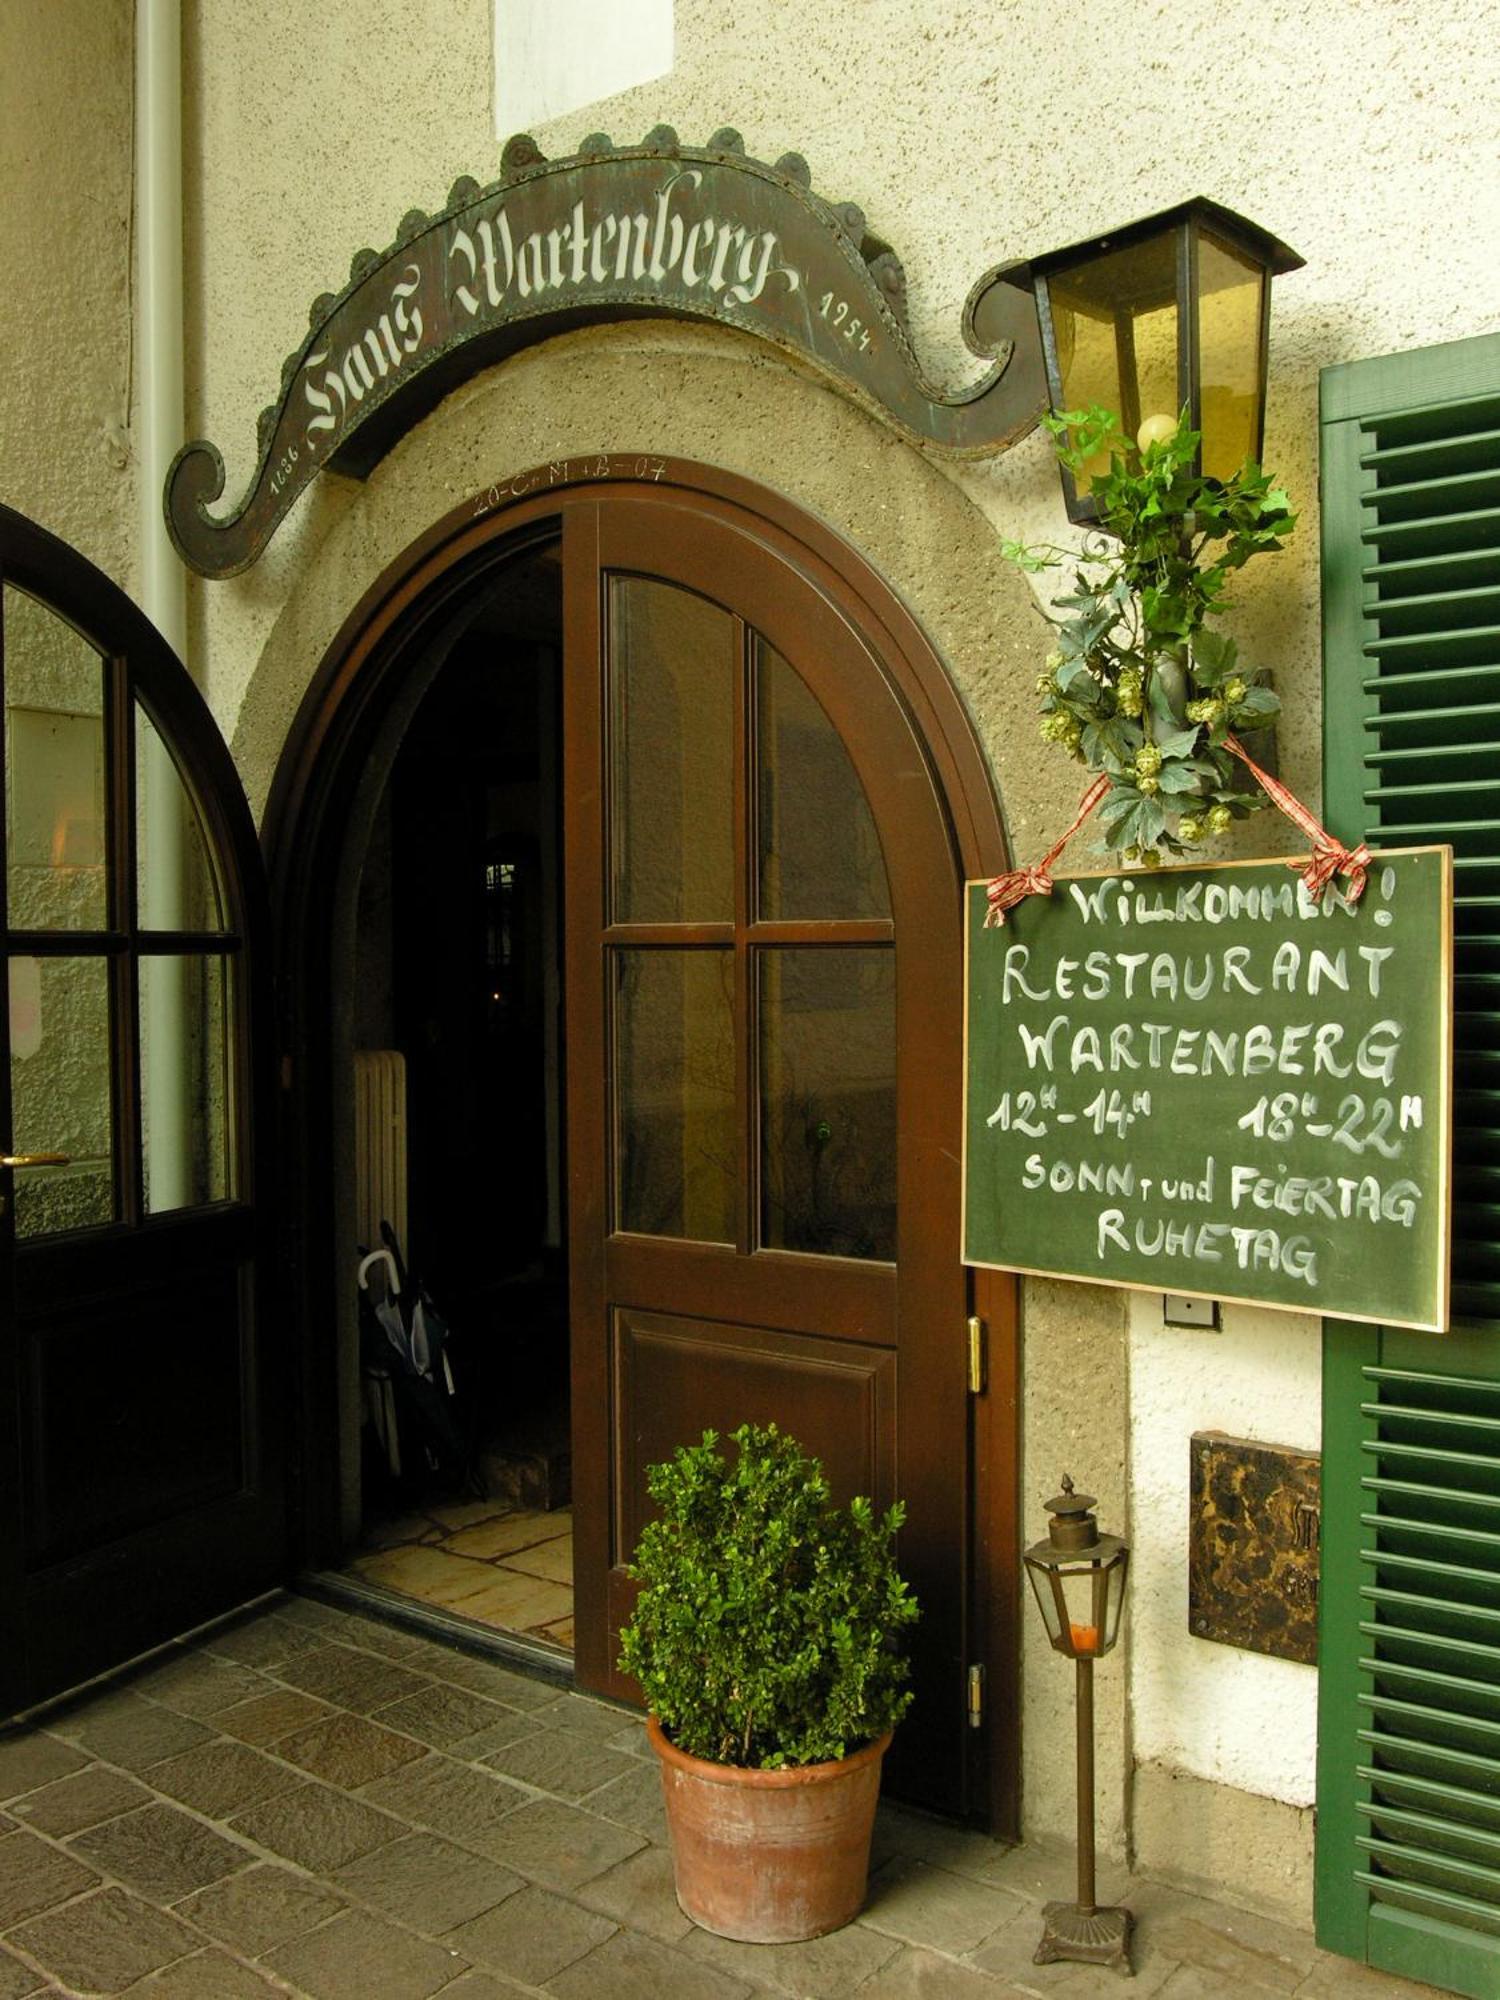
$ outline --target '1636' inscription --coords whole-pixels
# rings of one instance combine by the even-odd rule
[[[970,929],[965,1253],[969,1260],[1431,1327],[1446,1316],[1448,853],[1434,848],[1379,856],[1360,904],[1330,890],[1316,903],[1282,863],[1060,881],[1052,899],[1031,898],[998,930]]]

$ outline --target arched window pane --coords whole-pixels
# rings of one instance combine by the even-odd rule
[[[223,1200],[233,1197],[233,1081],[230,1065],[230,975],[224,958],[199,954],[142,956],[139,966],[139,1001],[144,1207],[149,1214]]]
[[[733,955],[727,950],[657,950],[616,952],[615,1039],[618,1052],[616,1226],[622,1230],[719,1242],[733,1242],[737,1148],[734,1093]]]
[[[773,949],[760,952],[761,1104],[761,1239],[766,1248],[885,1260],[896,1255],[895,958],[891,950],[835,947],[823,949]]]
[[[758,681],[759,863],[759,915],[765,920],[884,918],[890,915],[889,893],[881,847],[863,788],[840,736],[798,673],[764,639],[757,637]]]
[[[174,761],[143,707],[137,702],[135,714],[136,748],[136,827],[138,922],[143,929],[161,931],[218,931],[224,928],[223,903],[209,847],[196,807],[185,788]]]
[[[4,588],[5,756],[9,922],[13,930],[103,930],[107,923],[107,844],[105,806],[104,663],[98,652],[49,607],[9,584]]]
[[[12,1122],[12,1152],[66,1154],[67,1165],[21,1169],[14,1174],[15,1227],[20,1239],[100,1225],[115,1220],[114,1149],[110,1056],[111,1048],[108,961],[102,957],[12,957],[9,967]]]
[[[610,582],[609,707],[613,773],[611,827],[614,921],[731,921],[734,915],[734,714],[738,629],[730,615],[696,594],[647,578],[617,577]]]

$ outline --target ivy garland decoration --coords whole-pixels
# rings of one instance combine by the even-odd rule
[[[1043,738],[1110,782],[1098,810],[1108,846],[1127,860],[1155,868],[1269,803],[1259,784],[1247,791],[1224,739],[1234,732],[1262,729],[1275,721],[1281,705],[1261,671],[1240,665],[1236,643],[1207,624],[1226,608],[1229,577],[1254,557],[1280,549],[1297,522],[1285,493],[1252,461],[1226,482],[1191,469],[1200,440],[1184,413],[1171,431],[1133,447],[1112,411],[1093,406],[1044,418],[1061,461],[1079,475],[1107,451],[1110,470],[1091,479],[1100,532],[1090,536],[1082,552],[1007,542],[1003,552],[1028,573],[1074,563],[1071,591],[1044,614],[1057,629],[1056,645],[1039,680]]]

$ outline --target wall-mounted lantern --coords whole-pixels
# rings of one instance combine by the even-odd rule
[[[1131,1914],[1122,1907],[1099,1908],[1095,1889],[1093,1662],[1112,1648],[1118,1635],[1130,1551],[1119,1537],[1099,1533],[1092,1496],[1075,1493],[1071,1479],[1064,1474],[1061,1493],[1049,1502],[1049,1537],[1028,1549],[1023,1560],[1053,1648],[1076,1661],[1077,1823],[1078,1901],[1048,1903],[1044,1910],[1044,1933],[1034,1958],[1039,1965],[1061,1960],[1127,1967]]]
[[[1227,481],[1247,459],[1259,460],[1263,441],[1271,277],[1299,269],[1305,260],[1258,226],[1215,202],[1200,197],[1090,240],[1018,263],[1005,271],[1007,281],[1034,291],[1052,408],[1060,412],[1098,405],[1115,412],[1140,449],[1172,432],[1183,409],[1202,438],[1200,471]],[[1090,476],[1108,470],[1107,454],[1094,467],[1061,471],[1069,518],[1078,523],[1095,519]]]

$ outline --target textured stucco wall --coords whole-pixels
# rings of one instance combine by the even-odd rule
[[[1187,1619],[1188,1441],[1194,1431],[1212,1429],[1261,1442],[1318,1450],[1321,1351],[1317,1318],[1227,1305],[1219,1332],[1165,1326],[1158,1294],[1130,1294],[1134,1566],[1132,1581],[1131,1687],[1136,1755],[1179,1770],[1298,1805],[1312,1804],[1313,1792],[1315,1668],[1203,1640],[1189,1632]]]
[[[698,142],[723,121],[737,123],[757,157],[805,151],[820,192],[856,198],[906,261],[917,349],[939,379],[975,372],[959,341],[959,308],[972,281],[993,261],[1067,241],[1201,189],[1231,202],[1295,244],[1310,267],[1277,289],[1267,456],[1308,510],[1301,549],[1246,586],[1241,632],[1251,650],[1275,660],[1288,701],[1287,774],[1311,789],[1316,777],[1315,401],[1317,368],[1333,360],[1487,330],[1499,319],[1489,278],[1497,233],[1490,150],[1464,141],[1478,105],[1500,98],[1500,61],[1476,0],[1431,8],[1417,36],[1397,0],[1277,0],[1219,10],[1208,36],[1199,9],[1108,0],[1083,11],[1022,0],[984,10],[943,10],[924,0],[867,0],[815,10],[780,0],[750,0],[730,18],[710,0],[679,0],[673,74],[539,129],[544,149],[565,153],[591,128],[632,140],[663,120]],[[255,414],[274,392],[282,359],[301,339],[311,298],[341,282],[356,248],[388,242],[408,206],[438,207],[457,174],[491,172],[489,20],[481,0],[446,9],[442,35],[415,36],[400,0],[308,11],[286,0],[259,5],[253,41],[233,0],[205,0],[188,13],[189,236],[197,272],[190,311],[190,420],[226,450],[231,496],[249,478]],[[220,712],[229,717],[276,606],[330,510],[326,496],[307,498],[251,578],[215,589],[213,678]],[[1057,532],[1057,489],[1045,450],[1033,444],[987,466],[950,469],[1005,532]]]
[[[1199,9],[1111,4],[1065,11],[1035,1],[962,12],[880,0],[819,10],[752,0],[730,20],[707,0],[680,0],[674,73],[537,132],[545,150],[565,153],[591,128],[631,140],[663,120],[693,141],[729,120],[759,158],[803,150],[822,193],[856,198],[906,261],[917,350],[939,380],[972,373],[957,332],[962,299],[983,268],[1204,191],[1240,207],[1304,252],[1309,268],[1277,288],[1267,454],[1304,509],[1294,550],[1246,577],[1235,627],[1250,656],[1273,662],[1285,703],[1282,772],[1314,802],[1319,786],[1316,374],[1329,361],[1479,332],[1500,322],[1486,278],[1500,237],[1485,149],[1453,143],[1500,84],[1500,68],[1474,5],[1439,7],[1416,38],[1398,5],[1285,1],[1220,10],[1208,35]],[[985,466],[951,466],[890,441],[819,389],[728,336],[639,327],[572,338],[454,399],[360,492],[324,479],[250,578],[202,593],[211,692],[257,793],[264,788],[293,695],[333,617],[392,548],[480,480],[565,450],[648,448],[714,460],[776,486],[840,526],[903,591],[943,652],[993,748],[1016,849],[1035,851],[1076,789],[1072,772],[1033,753],[1029,682],[1046,635],[972,529],[1055,539],[1063,533],[1055,476],[1040,438]],[[1317,1330],[1230,1308],[1212,1349],[1182,1349],[1149,1300],[1035,1282],[1027,1285],[1024,1495],[1032,1524],[1064,1465],[1099,1490],[1110,1521],[1135,1537],[1139,1581],[1129,1657],[1101,1674],[1104,1838],[1122,1842],[1130,1755],[1140,1757],[1135,1835],[1144,1860],[1172,1865],[1171,1787],[1191,1785],[1196,1823],[1232,1852],[1238,1829],[1283,1827],[1296,1855],[1312,1776],[1313,1674],[1190,1641],[1179,1616],[1188,1433],[1206,1423],[1301,1443],[1317,1437]],[[476,95],[484,51],[477,7],[391,72],[364,67],[337,7],[313,27],[285,0],[264,9],[266,51],[298,47],[295,67],[230,60],[233,9],[218,0],[199,11],[198,373],[194,416],[230,457],[232,493],[249,473],[253,421],[316,293],[339,282],[356,247],[385,241],[412,202],[435,208],[455,174],[493,169]],[[1069,1678],[1031,1648],[1024,1677],[1028,1825],[1066,1831],[1071,1806],[1044,1774],[1067,1756]],[[362,10],[357,47],[390,46],[400,29],[394,0]],[[1301,1861],[1291,1885],[1257,1869],[1245,1891],[1293,1906],[1307,1887]],[[1287,851],[1290,834],[1262,820],[1237,851]],[[936,499],[945,488],[977,509],[954,541],[940,525],[966,518]],[[1235,1815],[1228,1785],[1283,1805]],[[1103,1388],[1078,1412],[1082,1371],[1102,1370]]]
[[[424,525],[516,469],[607,451],[633,452],[648,429],[655,452],[721,466],[781,491],[857,545],[914,609],[954,675],[995,765],[1015,841],[1054,821],[1074,795],[1070,768],[1033,754],[1032,687],[1046,636],[1021,576],[1003,560],[983,516],[942,472],[824,387],[738,336],[712,329],[626,325],[577,333],[530,351],[458,392],[386,459],[363,488],[340,496],[342,507],[271,630],[240,715],[233,748],[259,810],[297,700],[351,604]],[[1029,1285],[1024,1314],[1025,1393],[1023,1482],[1028,1495],[1054,1493],[1061,1468],[1084,1469],[1113,1519],[1125,1513],[1125,1320],[1119,1295],[1083,1285]],[[1041,1642],[1041,1625],[1027,1626],[1024,1677],[1028,1824],[1038,1831],[1065,1833],[1074,1825],[1067,1745],[1072,1742],[1071,1679]],[[1125,1676],[1100,1675],[1101,1841],[1121,1848],[1126,1777]],[[1089,1370],[1097,1390],[1080,1398],[1076,1382]]]
[[[129,0],[6,0],[0,27],[0,441],[0,499],[72,542],[128,589],[131,583],[133,486],[128,433],[131,366],[132,7]]]
[[[593,128],[632,140],[663,120],[694,142],[731,121],[758,158],[804,151],[820,192],[857,200],[906,261],[916,349],[937,379],[967,378],[958,314],[969,285],[993,261],[1054,246],[1201,190],[1246,211],[1309,259],[1276,293],[1267,456],[1304,510],[1293,550],[1246,577],[1235,628],[1250,656],[1273,662],[1285,704],[1283,775],[1315,802],[1319,752],[1315,384],[1323,364],[1500,327],[1492,131],[1500,90],[1500,54],[1480,0],[1436,0],[1417,29],[1398,0],[1238,0],[1218,10],[1107,0],[1072,10],[1034,0],[957,11],[928,0],[844,0],[817,11],[787,0],[678,0],[673,74],[540,130],[543,148],[562,154]],[[324,476],[247,578],[194,589],[194,658],[259,804],[298,695],[333,627],[383,561],[467,490],[563,450],[650,449],[715,460],[781,489],[841,527],[907,596],[951,666],[993,749],[1017,850],[1035,852],[1077,788],[1070,769],[1033,751],[1030,683],[1046,637],[992,537],[1060,535],[1058,488],[1044,443],[1034,438],[988,466],[950,466],[897,442],[801,376],[730,335],[641,325],[568,338],[458,393],[361,488]],[[1027,1520],[1033,1528],[1063,1466],[1099,1490],[1109,1522],[1135,1538],[1138,1583],[1129,1656],[1100,1673],[1105,1838],[1121,1840],[1131,1742],[1139,1758],[1134,1832],[1143,1860],[1238,1850],[1241,1823],[1304,1843],[1314,1676],[1190,1642],[1177,1617],[1188,1432],[1208,1423],[1299,1443],[1317,1436],[1317,1332],[1308,1323],[1234,1312],[1201,1349],[1159,1328],[1149,1300],[1035,1282],[1025,1287]],[[401,0],[333,0],[313,11],[291,0],[201,0],[186,12],[190,428],[224,448],[232,500],[250,477],[255,421],[318,293],[339,287],[357,248],[387,243],[406,208],[439,208],[455,176],[494,174],[489,0],[453,0],[427,35]],[[4,212],[19,360],[0,378],[0,490],[127,576],[128,478],[110,464],[110,421],[122,409],[128,350],[128,14],[123,0],[17,0],[6,23],[26,58],[0,66],[0,142],[13,184],[34,194]],[[1031,1652],[1026,1669],[1028,1824],[1065,1831],[1072,1808],[1040,1775],[1068,1757],[1067,1675]],[[1216,1705],[1228,1677],[1236,1706],[1211,1738],[1187,1711]],[[1293,845],[1285,831],[1261,821],[1247,844],[1266,853]],[[1307,1881],[1302,1863],[1290,1885],[1254,1888],[1293,1906]],[[1079,1413],[1078,1374],[1102,1368],[1104,1385]],[[1191,1828],[1174,1833],[1174,1799],[1192,1796]],[[1272,1724],[1281,1742],[1274,1766],[1258,1753]],[[63,431],[39,438],[37,410]]]

